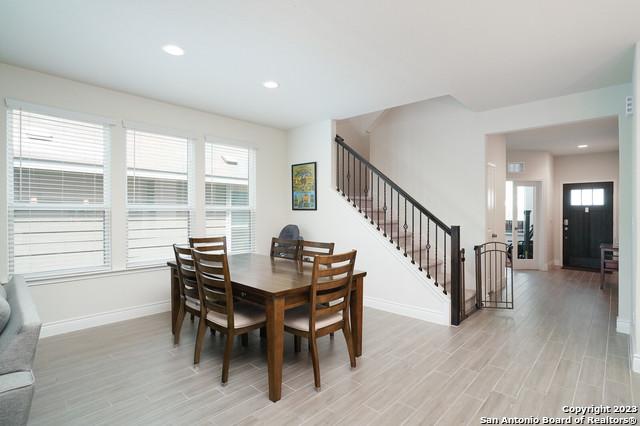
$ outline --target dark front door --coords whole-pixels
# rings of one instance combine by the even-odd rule
[[[599,182],[595,183],[563,184],[563,266],[568,267],[574,267],[594,269],[599,269],[600,263],[600,243],[613,243],[613,182]]]

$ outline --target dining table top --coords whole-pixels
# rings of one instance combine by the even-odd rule
[[[231,279],[235,286],[266,295],[280,296],[293,294],[308,290],[311,283],[313,263],[294,261],[290,259],[278,258],[252,253],[245,254],[228,255],[228,261]],[[367,272],[355,270],[353,274],[354,278],[365,277]],[[171,267],[176,268],[175,260],[167,263]]]

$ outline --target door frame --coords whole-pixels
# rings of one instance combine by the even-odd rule
[[[603,179],[595,180],[580,180],[564,181],[560,182],[560,198],[559,202],[561,207],[560,212],[560,222],[559,226],[560,234],[560,257],[558,266],[572,268],[566,265],[565,234],[564,235],[565,217],[564,193],[565,185],[583,185],[612,184],[612,239],[614,243],[619,242],[618,225],[619,217],[617,191],[619,190],[617,179],[608,179]]]

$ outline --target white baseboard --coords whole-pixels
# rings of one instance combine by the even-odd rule
[[[633,358],[632,359],[632,368],[633,372],[638,373],[640,373],[640,354],[634,354]]]
[[[631,331],[631,322],[628,320],[617,317],[616,322],[616,331],[619,333],[625,334],[629,335]]]
[[[170,301],[158,302],[95,314],[46,323],[44,323],[40,334],[41,338],[48,337],[71,332],[99,326],[160,313],[170,311]]]
[[[365,296],[364,295],[363,302],[365,306],[405,316],[430,322],[445,325],[450,325],[449,312],[440,312],[417,306],[403,304],[382,299]]]

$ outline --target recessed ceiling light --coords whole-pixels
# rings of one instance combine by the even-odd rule
[[[278,83],[275,81],[269,80],[271,81],[267,81],[263,82],[263,86],[266,88],[270,89],[274,89],[279,87],[279,83]]]
[[[171,44],[167,44],[162,47],[163,50],[168,54],[175,56],[181,56],[185,54],[184,49],[176,45]]]
[[[577,145],[578,150],[579,149],[583,149],[588,147],[588,145],[584,144],[580,144],[582,145]]]

